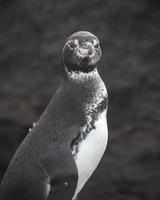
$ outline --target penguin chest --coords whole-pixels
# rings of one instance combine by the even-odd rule
[[[74,199],[83,187],[89,178],[97,167],[103,155],[106,148],[108,136],[108,132],[106,118],[106,111],[104,111],[104,112],[100,114],[98,118],[95,122],[94,127],[87,135],[85,139],[80,142],[78,149],[78,151],[75,157],[75,161],[77,166],[78,172],[78,182],[75,194],[73,199]]]

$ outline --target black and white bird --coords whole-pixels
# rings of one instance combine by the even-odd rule
[[[63,50],[63,61],[64,63],[62,80],[56,92],[40,118],[35,125],[29,132],[12,159],[0,185],[0,200],[74,200],[77,196],[98,165],[103,155],[107,145],[108,133],[106,116],[108,97],[106,88],[97,70],[97,65],[101,56],[101,50],[99,41],[97,37],[89,32],[84,31],[80,31],[71,35],[67,40]]]

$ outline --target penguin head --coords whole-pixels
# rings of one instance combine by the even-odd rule
[[[70,36],[67,40],[62,52],[63,56],[63,59],[65,67],[70,71],[76,71],[89,72],[95,69],[98,62],[99,61],[102,54],[100,46],[99,40],[96,36],[89,32],[85,31],[78,31]]]

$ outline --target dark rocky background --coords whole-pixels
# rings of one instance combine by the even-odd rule
[[[72,33],[78,30],[87,30],[92,32],[100,38],[103,54],[99,67],[99,71],[108,88],[109,98],[108,123],[109,125],[109,139],[108,148],[102,161],[94,176],[90,180],[81,193],[79,200],[96,200],[100,199],[117,200],[160,200],[160,67],[159,63],[160,59],[160,44],[158,38],[160,34],[160,2],[156,0],[86,0],[82,1],[76,0],[61,0],[57,1],[49,0],[0,0],[0,179],[1,179],[7,167],[9,162],[18,146],[27,133],[28,128],[32,126],[32,122],[37,120],[55,91],[60,81],[61,50],[66,38]]]

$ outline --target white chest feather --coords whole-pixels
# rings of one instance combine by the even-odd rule
[[[78,170],[78,182],[77,186],[76,191],[73,198],[74,199],[83,187],[89,178],[97,167],[103,155],[106,148],[108,137],[108,131],[106,119],[106,110],[102,113],[101,113],[98,119],[95,123],[95,129],[92,129],[91,131],[84,140],[80,143],[79,148],[79,150],[75,158],[75,160]]]

